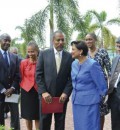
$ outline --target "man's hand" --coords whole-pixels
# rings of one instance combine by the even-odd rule
[[[12,94],[14,90],[13,88],[10,88],[6,90],[4,94],[6,95],[4,96],[10,97]]]
[[[66,95],[68,94],[62,93],[62,95],[60,97],[59,101],[60,103],[64,103],[66,100],[68,96]]]
[[[49,104],[50,103],[52,102],[52,98],[50,94],[47,92],[46,92],[42,94],[43,99],[44,97],[45,102]]]

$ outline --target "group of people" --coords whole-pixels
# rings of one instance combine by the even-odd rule
[[[119,55],[114,59],[112,65],[112,70],[110,59],[106,50],[102,48],[97,48],[97,36],[93,33],[88,33],[85,38],[85,41],[82,40],[78,41],[71,41],[72,50],[71,54],[64,50],[65,40],[65,34],[59,30],[53,33],[53,48],[48,49],[43,51],[40,51],[36,42],[31,40],[27,45],[27,54],[26,58],[21,60],[17,55],[9,51],[11,41],[11,37],[7,34],[2,34],[0,37],[0,42],[1,46],[0,53],[0,112],[0,125],[5,125],[4,118],[4,108],[6,104],[5,97],[10,97],[14,93],[21,92],[21,106],[21,117],[26,120],[26,124],[27,130],[32,130],[33,124],[33,120],[35,120],[35,125],[36,129],[43,130],[51,130],[52,116],[54,114],[54,130],[65,130],[65,121],[67,106],[71,92],[73,97],[71,97],[73,114],[74,130],[103,130],[104,125],[105,115],[109,113],[109,109],[111,109],[112,130],[116,130],[120,129],[119,113],[120,97],[120,92],[119,88],[120,84],[119,63]],[[63,104],[63,113],[51,113],[46,114],[42,113],[42,98],[48,104],[52,103],[52,97],[59,97],[59,102]],[[19,114],[18,103],[7,103],[10,109],[11,115],[11,127],[15,130],[20,130]],[[116,46],[119,53],[120,51],[120,37],[116,41]],[[108,100],[106,103],[106,95],[110,95]]]

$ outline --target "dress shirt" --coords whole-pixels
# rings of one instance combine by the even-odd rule
[[[119,73],[115,83],[114,86],[114,88],[117,88],[117,85],[119,81],[120,77],[120,73]],[[119,61],[120,63],[120,59],[119,57]]]
[[[117,85],[120,78],[120,72],[115,83],[114,88],[117,88]]]
[[[58,52],[54,47],[54,52],[56,58]],[[61,59],[62,59],[62,56],[63,50],[61,51],[59,51]]]
[[[59,72],[61,64],[62,55],[62,51],[57,51],[54,47],[54,52],[56,61],[56,65],[57,73]]]

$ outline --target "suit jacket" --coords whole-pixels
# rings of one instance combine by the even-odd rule
[[[86,105],[96,104],[100,102],[101,100],[101,96],[105,96],[107,92],[107,84],[102,70],[101,67],[95,60],[91,59],[87,59],[83,64],[79,64],[78,60],[75,60],[72,64],[72,69],[71,73],[72,79],[73,88],[72,99],[73,104],[77,104]]]
[[[0,92],[3,88],[8,89],[12,87],[16,88],[15,89],[14,93],[18,93],[17,92],[19,88],[18,89],[19,84],[18,86],[19,81],[20,77],[19,79],[19,65],[18,56],[15,55],[15,54],[8,52],[10,61],[10,64],[9,69],[7,66],[5,62],[2,54],[0,50]],[[5,95],[0,93],[0,101],[4,101]]]
[[[20,85],[21,87],[22,88],[26,91],[28,92],[33,86],[37,92],[38,89],[37,84],[36,85],[35,78],[36,64],[37,63],[32,63],[28,60],[30,59],[25,59],[21,61],[20,65],[21,79]]]
[[[71,71],[71,67],[72,59],[71,54],[63,50],[62,57],[62,59],[60,69],[58,75],[57,73],[55,57],[54,52],[54,48],[46,50],[42,52],[41,52],[39,56],[38,61],[36,68],[36,80],[38,87],[38,92],[40,95],[45,92],[47,92],[51,94],[51,96],[53,96],[60,97],[63,92],[67,94],[69,96],[71,94],[72,88],[71,77],[70,75]]]
[[[114,86],[112,85],[111,84],[112,79],[114,75],[115,70],[119,61],[120,56],[117,56],[113,59],[112,64],[111,75],[109,83],[109,91],[108,92],[109,94],[113,92]],[[119,78],[119,80],[120,80],[120,79]],[[118,80],[118,82],[119,82],[119,81]]]

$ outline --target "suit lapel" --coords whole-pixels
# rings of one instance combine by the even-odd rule
[[[61,62],[60,69],[58,74],[62,71],[65,66],[67,60],[66,57],[67,59],[65,51],[63,50],[62,54],[62,58]]]
[[[9,66],[10,70],[9,68],[10,71],[12,67],[12,62],[13,64],[12,59],[11,53],[9,53],[10,67]]]
[[[52,67],[53,65],[53,72],[51,73],[55,72],[56,77],[57,76],[57,72],[56,63],[54,51],[54,49],[51,49],[50,59],[49,57]]]
[[[111,79],[113,75],[117,65],[120,57],[119,55],[118,57],[116,57],[115,61],[114,59],[113,67],[111,71]]]
[[[13,71],[13,69],[16,69],[12,67],[15,66],[16,62],[15,58],[14,58],[12,53],[9,52],[9,58],[10,62],[9,71],[12,75]]]
[[[8,70],[8,68],[6,64],[2,54],[0,50],[0,61],[3,65],[4,68]]]

